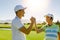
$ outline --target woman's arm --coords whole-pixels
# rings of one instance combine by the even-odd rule
[[[39,30],[35,21],[35,29],[37,33],[39,33],[43,31],[41,28]]]

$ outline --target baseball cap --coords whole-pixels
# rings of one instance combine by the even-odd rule
[[[16,5],[14,9],[15,12],[22,9],[26,9],[26,7],[24,7],[21,5]]]
[[[49,16],[47,17],[53,17],[53,14],[48,14],[43,17]]]

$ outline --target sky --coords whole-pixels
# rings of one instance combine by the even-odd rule
[[[54,21],[60,20],[60,0],[0,0],[0,20],[12,20],[15,16],[14,7],[17,5],[22,5],[27,8],[25,11],[25,17],[24,15],[23,19],[30,19],[32,16],[36,18],[36,20],[44,21],[45,20],[44,15],[47,15],[45,14],[50,13],[54,15]]]

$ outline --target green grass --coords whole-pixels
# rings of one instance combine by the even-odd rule
[[[43,40],[44,38],[44,32],[40,33],[37,34],[35,31],[33,31],[28,35],[27,35],[26,39],[29,40]]]
[[[34,31],[30,31],[32,32],[28,35],[26,35],[26,40],[43,40],[44,38],[44,32],[38,34]],[[0,30],[0,40],[12,40],[12,34],[11,30]]]
[[[40,33],[37,34],[35,31],[31,31],[29,35],[26,35],[26,40],[43,40],[44,38],[44,32]],[[11,30],[4,30],[0,29],[0,40],[12,40],[12,34]],[[11,28],[11,24],[0,24],[0,28],[1,27]],[[30,25],[25,25],[26,28],[30,27],[28,26]],[[38,25],[36,26],[41,27],[43,25]],[[33,26],[33,28],[34,28],[34,27]]]
[[[0,30],[0,40],[12,40],[12,38],[11,31],[9,30]]]

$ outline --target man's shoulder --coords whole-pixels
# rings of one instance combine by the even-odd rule
[[[12,22],[16,22],[20,21],[16,16],[12,21]]]
[[[15,17],[12,21],[12,23],[16,22],[17,20]]]

